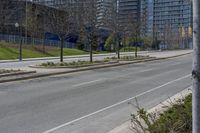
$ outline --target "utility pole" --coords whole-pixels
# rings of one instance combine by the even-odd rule
[[[22,40],[23,42],[22,37],[22,27],[19,26],[20,34],[20,39],[19,52],[19,61],[22,61]]]
[[[28,36],[28,28],[27,30],[28,26],[28,21],[27,17],[28,17],[27,11],[27,7],[28,5],[27,0],[25,2],[25,15],[26,19],[25,17],[26,21],[26,26],[25,30],[26,28],[25,35],[25,43],[27,46],[28,40],[27,42]]]
[[[193,133],[199,133],[200,131],[200,1],[198,0],[193,0],[193,68],[192,72],[193,80],[193,87],[192,94],[193,92],[192,101],[192,105],[193,129]]]

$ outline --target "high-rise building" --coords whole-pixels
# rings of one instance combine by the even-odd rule
[[[44,5],[52,7],[56,7],[56,8],[61,6],[62,5],[66,3],[66,1],[69,1],[67,0],[32,0],[32,2],[34,2]]]
[[[189,0],[154,0],[154,13],[153,22],[154,38],[158,39],[162,41],[163,41],[164,45],[168,45],[169,43],[169,39],[179,39],[177,41],[181,47],[190,47],[188,46],[189,42],[188,39],[185,39],[190,37],[192,24],[192,2]],[[187,43],[187,46],[184,45]]]
[[[115,6],[116,2],[116,0],[97,0],[97,18],[98,26],[101,28],[107,28],[105,27],[107,20],[108,22],[111,17],[111,13],[112,15],[111,11],[114,6]]]
[[[145,35],[151,37],[153,36],[153,0],[143,0],[143,4],[140,5],[143,5],[142,12],[140,13],[144,14],[145,20],[145,25],[146,23],[145,28]]]
[[[134,23],[139,26],[140,33],[139,34],[143,36],[150,34],[153,21],[154,20],[151,20],[152,17],[149,17],[152,15],[153,16],[153,10],[151,10],[152,8],[152,3],[148,2],[151,0],[117,0],[119,1],[118,4],[119,17],[119,21],[123,27],[123,25],[127,25],[129,23]],[[137,32],[139,32],[138,30]]]
[[[124,24],[129,22],[129,20],[128,20],[130,15],[135,17],[133,19],[137,20],[135,21],[139,20],[140,16],[141,5],[140,4],[140,0],[118,0],[118,5],[119,21],[123,24],[124,22]]]

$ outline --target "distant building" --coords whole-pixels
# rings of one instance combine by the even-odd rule
[[[130,19],[129,21],[130,17],[132,20],[131,22],[141,24],[140,29],[140,35],[142,36],[146,36],[152,34],[153,20],[153,6],[151,0],[118,0],[118,5],[119,17],[119,21],[123,27],[123,25],[127,25],[127,23],[130,23]]]
[[[163,48],[177,47],[182,48],[191,47],[191,39],[192,19],[192,2],[188,0],[154,0],[154,6],[153,21],[154,39],[158,39],[162,42]],[[173,46],[176,45],[178,46]]]
[[[110,12],[115,5],[116,4],[116,0],[97,0],[97,19],[98,27],[101,28],[108,28],[104,25],[106,25],[105,23],[111,19],[111,12]]]
[[[142,0],[141,5],[141,13],[145,18],[145,35],[149,37],[152,37],[153,35],[153,5],[154,7],[153,2],[153,0]]]
[[[62,3],[63,5],[63,0],[32,0],[32,2],[33,2],[44,5],[52,7],[56,7],[61,5]]]
[[[120,23],[125,24],[129,22],[129,20],[128,20],[130,15],[134,16],[135,21],[139,20],[140,16],[141,6],[140,0],[118,0],[118,7],[119,19]]]
[[[56,38],[49,23],[51,18],[51,16],[46,15],[42,12],[45,10],[57,12],[61,12],[61,11],[54,8],[36,3],[32,3],[32,1],[27,1],[27,4],[25,1],[21,0],[4,0],[0,1],[0,40],[8,41],[10,42],[14,42],[19,41],[19,38],[23,38],[23,42],[25,39],[27,34],[27,43],[31,45],[32,41],[36,42],[37,45],[45,43],[47,45],[54,46],[58,46],[60,45],[58,37]],[[65,47],[72,47],[75,45],[70,42],[72,39],[65,43]],[[35,22],[34,20],[34,25],[32,25],[32,20],[31,20],[33,16],[36,17],[37,17]],[[37,11],[37,15],[35,16],[35,11]],[[25,14],[30,14],[28,15],[27,15],[27,19]],[[45,38],[45,42],[43,41],[44,37]],[[15,25],[17,24],[18,26]],[[27,30],[26,28],[27,25]]]

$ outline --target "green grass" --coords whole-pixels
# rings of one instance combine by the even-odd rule
[[[18,52],[19,53],[17,48],[12,48],[8,47],[4,48],[5,47],[0,47],[0,60],[13,59],[17,59],[19,56]],[[39,52],[33,51],[34,50],[23,49],[23,53],[22,54],[23,58],[31,58],[42,57],[46,57],[46,55]]]
[[[56,47],[45,47],[45,54],[42,50],[42,47],[35,46],[31,45],[23,45],[23,47],[22,54],[23,58],[32,58],[47,57],[51,57],[60,56],[60,49]],[[18,59],[19,55],[19,51],[18,46],[20,45],[16,44],[13,44],[2,41],[0,41],[0,60]],[[88,51],[78,50],[79,49],[64,48],[64,52],[63,55],[65,56],[80,55],[89,54],[89,52]],[[93,51],[93,54],[97,54],[110,53],[106,51],[96,52],[98,51]]]
[[[60,54],[60,49],[58,48],[53,47],[49,48],[45,48],[47,49],[45,53],[42,52],[42,50],[37,50],[39,49],[34,46],[30,45],[25,45],[27,46],[23,46],[22,54],[23,58],[33,58],[44,57],[48,57],[59,56]],[[5,42],[0,42],[0,60],[17,59],[18,59],[19,55],[19,50],[17,46],[19,45],[10,44]],[[88,54],[88,52],[79,50],[77,49],[64,48],[64,56],[77,55]]]

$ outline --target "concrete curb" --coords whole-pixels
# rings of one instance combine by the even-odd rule
[[[175,103],[173,104],[177,103],[177,100],[182,100],[188,95],[191,93],[192,93],[191,88],[190,86],[189,88],[185,89],[182,91],[169,98],[163,102],[162,102],[149,110],[148,109],[148,113],[153,113],[155,112],[159,114],[163,112],[169,108],[165,108],[167,107],[171,107],[173,105],[170,103]],[[107,133],[133,133],[130,129],[130,121],[126,121],[126,122],[110,131]]]
[[[118,61],[114,62],[109,62],[95,63],[81,66],[54,66],[52,67],[38,66],[37,65],[35,66],[32,65],[28,67],[32,68],[45,69],[58,69],[69,68],[73,69],[77,68],[77,69],[86,67],[90,67],[95,66],[104,65],[118,63]]]
[[[0,80],[0,83],[2,83],[16,81],[26,80],[39,78],[44,77],[53,76],[57,75],[66,74],[78,72],[91,70],[98,69],[113,67],[126,65],[131,64],[140,63],[144,62],[157,61],[161,60],[174,58],[186,55],[191,54],[191,52],[187,52],[189,53],[186,53],[174,56],[161,58],[157,58],[142,60],[132,61],[123,63],[119,63],[106,65],[101,65],[88,67],[76,69],[74,70],[64,71],[51,73],[41,74],[32,75],[28,77],[22,77],[13,79],[5,80]]]
[[[24,75],[27,74],[36,73],[36,71],[20,71],[18,72],[14,72],[2,74],[0,74],[0,78],[10,76]],[[1,80],[0,79],[0,81],[1,81]]]
[[[87,67],[99,66],[106,65],[116,64],[120,64],[120,61],[133,62],[138,61],[142,61],[150,59],[157,59],[153,57],[147,57],[142,59],[137,59],[130,61],[132,60],[119,60],[115,59],[117,60],[112,60],[111,62],[111,60],[107,62],[97,63],[91,64],[80,66],[56,66],[50,67],[40,66],[34,65],[36,66],[32,65],[28,67],[34,68],[38,68],[41,69],[39,68],[44,69],[56,69],[69,68],[73,68],[71,69],[75,68],[79,69]],[[122,64],[124,64],[123,62]]]

